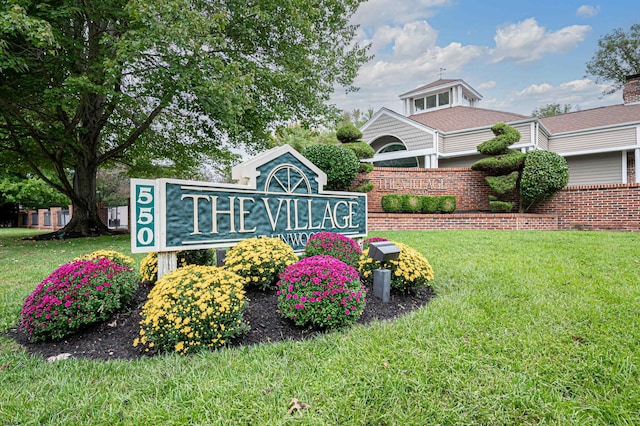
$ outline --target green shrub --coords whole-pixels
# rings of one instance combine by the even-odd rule
[[[375,155],[375,151],[367,142],[361,141],[355,142],[345,143],[341,146],[351,150],[352,150],[358,159],[366,159],[371,158]]]
[[[359,165],[359,173],[369,173],[374,169],[374,165],[372,163],[368,163],[362,162]]]
[[[176,253],[177,263],[178,268],[191,265],[209,266],[213,264],[214,256],[214,251],[210,249],[199,249],[195,250],[190,250],[180,251]],[[141,260],[140,269],[141,280],[155,283],[157,279],[158,265],[158,252],[150,252]]]
[[[471,165],[472,170],[482,171],[491,175],[502,175],[510,173],[521,168],[527,155],[517,150],[508,150],[508,153],[501,155],[481,159]]]
[[[485,179],[490,188],[495,192],[500,195],[504,195],[515,190],[516,188],[519,175],[519,171],[515,171],[507,175],[495,176],[487,176]]]
[[[114,313],[130,303],[137,287],[137,278],[134,270],[114,262],[105,256],[90,260],[75,260],[61,266],[44,279],[30,295],[26,298],[20,313],[21,319],[19,327],[33,342],[38,341],[59,339],[71,334],[89,325],[105,321]]]
[[[311,237],[305,247],[305,256],[308,257],[316,255],[329,255],[353,267],[357,269],[360,256],[362,253],[357,243],[352,239],[346,236],[337,233],[329,232],[319,232]]]
[[[520,193],[522,199],[530,206],[535,203],[543,201],[549,198],[566,186],[569,178],[569,169],[566,159],[559,155],[550,151],[536,150],[528,152],[525,162],[521,180]]]
[[[328,190],[345,191],[349,189],[356,178],[359,168],[359,163],[358,159],[352,150],[340,146],[330,145],[315,145],[306,147],[303,151],[303,155],[327,175],[327,183],[324,189]]]
[[[402,196],[398,194],[388,194],[381,197],[381,203],[383,211],[390,213],[400,212],[402,208]]]
[[[439,198],[435,196],[421,196],[421,212],[426,213],[432,214],[438,211],[439,205]]]
[[[412,213],[416,213],[421,211],[422,204],[420,197],[416,195],[406,194],[401,195],[402,202],[402,206],[401,208],[403,212]]]
[[[406,292],[416,288],[428,286],[430,281],[434,279],[433,270],[429,262],[421,253],[405,244],[393,242],[401,250],[398,259],[389,261],[385,263],[384,267],[391,270],[391,288],[397,291]],[[380,262],[374,260],[368,256],[368,248],[360,258],[359,269],[360,275],[364,283],[368,286],[373,286],[373,270],[378,269],[382,266]]]
[[[219,347],[248,330],[248,326],[243,320],[243,311],[245,306],[244,289],[246,279],[225,269],[213,266],[190,265],[173,271],[163,276],[156,284],[149,294],[148,299],[141,310],[140,337],[134,340],[133,346],[142,345],[148,351],[173,351],[184,354],[203,349]]]
[[[348,123],[343,125],[338,128],[336,133],[336,137],[340,142],[345,143],[349,143],[357,141],[362,138],[362,133],[356,126],[351,123]]]
[[[88,254],[82,255],[75,258],[74,260],[95,260],[101,258],[107,258],[115,263],[133,270],[136,268],[136,263],[133,258],[116,251],[112,250],[98,250]]]
[[[355,192],[366,193],[370,192],[374,188],[374,184],[368,180],[359,185],[354,190]]]
[[[521,137],[520,131],[502,122],[493,125],[491,129],[495,136],[493,139],[484,142],[477,146],[479,152],[485,155],[499,155],[507,153],[509,146],[519,141]]]
[[[456,207],[456,197],[454,196],[441,196],[439,197],[438,198],[438,206],[439,204],[438,210],[443,213],[452,213],[455,211]]]
[[[511,211],[513,207],[513,203],[512,202],[500,201],[489,201],[489,204],[491,212],[496,213],[504,213],[509,212]]]
[[[248,285],[252,286],[261,290],[267,290],[273,288],[277,281],[279,274],[283,271],[285,267],[294,263],[299,260],[291,247],[278,238],[261,237],[259,238],[251,238],[241,241],[228,251],[225,257],[225,267],[230,271],[247,279]]]
[[[301,260],[285,269],[278,284],[278,312],[284,318],[292,320],[296,325],[306,327],[315,327],[327,329],[342,329],[355,323],[361,315],[364,309],[366,301],[366,289],[361,284],[357,270],[333,257],[325,255],[315,255]]]

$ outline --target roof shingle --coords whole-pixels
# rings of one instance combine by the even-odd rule
[[[640,104],[631,104],[625,105],[622,104],[618,105],[607,106],[586,110],[545,117],[540,118],[540,122],[553,134],[584,130],[619,124],[631,123],[640,121]]]
[[[410,119],[440,131],[445,132],[481,127],[492,126],[499,122],[511,122],[526,119],[531,117],[514,113],[464,106],[458,106],[454,107],[435,110],[409,116]]]

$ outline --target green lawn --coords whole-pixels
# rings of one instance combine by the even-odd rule
[[[70,360],[50,364],[28,354],[5,336],[0,336],[0,424],[297,424],[320,425],[524,424],[640,424],[640,234],[627,233],[479,231],[437,231],[433,232],[378,232],[374,234],[410,244],[428,257],[434,268],[437,297],[427,306],[400,319],[324,336],[312,341],[282,343],[219,351],[184,357],[170,355],[131,362]],[[128,253],[128,239],[123,236],[71,241],[32,242],[19,239],[26,231],[0,229],[0,333],[16,324],[22,301],[51,270],[78,255],[103,247]],[[309,405],[300,418],[287,414],[291,397]]]

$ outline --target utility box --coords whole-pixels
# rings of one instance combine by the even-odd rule
[[[374,242],[370,243],[368,255],[371,258],[377,261],[384,262],[391,260],[399,259],[398,258],[400,254],[400,249],[394,244],[391,242],[384,241],[380,242]]]

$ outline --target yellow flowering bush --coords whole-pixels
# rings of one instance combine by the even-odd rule
[[[225,266],[228,270],[248,279],[248,285],[264,290],[273,288],[284,268],[297,262],[298,258],[292,248],[278,238],[262,237],[258,238],[251,238],[244,240],[229,250],[225,257]]]
[[[223,268],[212,266],[189,265],[177,269],[163,276],[152,289],[141,311],[140,336],[133,341],[134,346],[143,345],[147,351],[175,351],[181,354],[187,354],[201,349],[216,348],[247,331],[248,327],[243,318],[243,312],[246,302],[244,289],[245,279]]]
[[[81,260],[91,260],[91,261],[102,258],[106,258],[110,260],[115,263],[128,268],[135,271],[136,265],[134,259],[117,251],[111,250],[98,250],[87,254],[81,255],[72,260],[74,261]]]
[[[405,244],[393,242],[401,250],[398,259],[389,261],[383,266],[391,271],[391,282],[390,284],[392,289],[405,292],[413,288],[426,287],[434,276],[433,270],[429,262],[421,253]],[[373,286],[373,270],[377,269],[381,267],[381,263],[372,259],[368,255],[368,247],[364,252],[360,259],[359,266],[359,270],[363,283],[369,286]]]
[[[214,254],[214,250],[205,249],[197,250],[181,251],[177,252],[177,267],[180,268],[189,265],[195,265],[208,266],[213,264]],[[142,281],[156,282],[158,269],[158,252],[150,252],[142,260],[140,266],[140,273]]]

